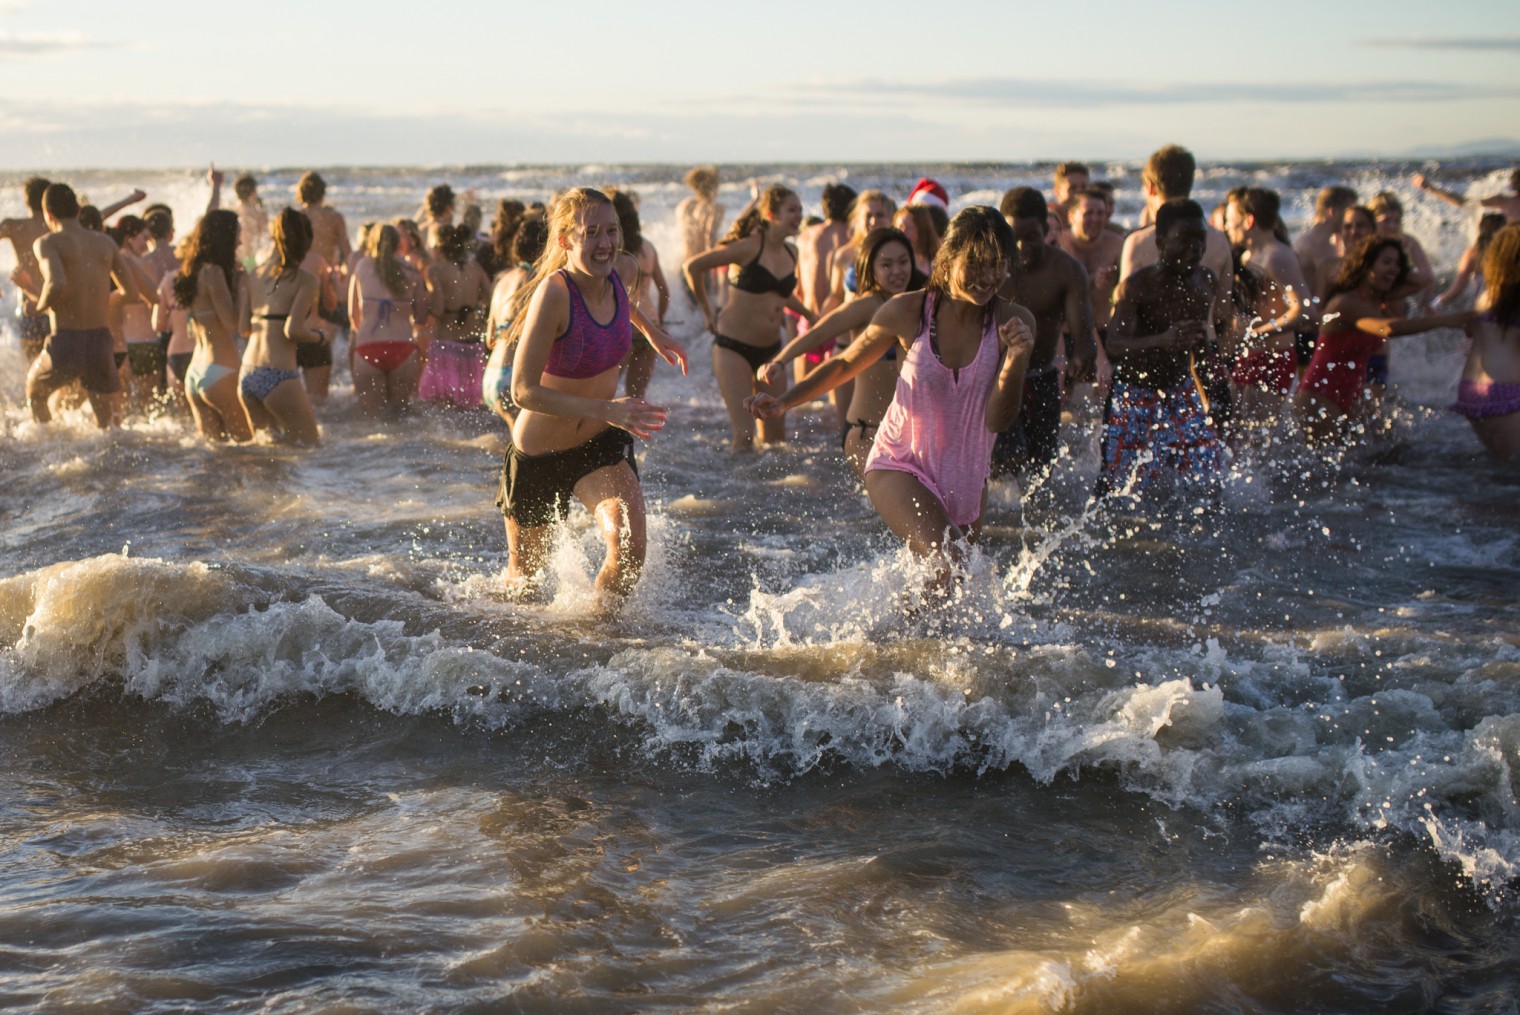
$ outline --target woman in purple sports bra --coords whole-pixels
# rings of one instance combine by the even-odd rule
[[[1478,305],[1480,309],[1467,326],[1472,343],[1452,410],[1468,418],[1473,430],[1493,458],[1504,462],[1520,457],[1520,224],[1505,226],[1491,239],[1483,259],[1484,290]]]
[[[633,397],[616,398],[621,364],[631,349],[632,327],[627,291],[614,268],[623,241],[615,208],[604,194],[589,188],[575,188],[560,196],[549,215],[549,238],[530,278],[513,294],[507,343],[515,344],[511,393],[519,408],[502,469],[498,504],[504,515],[509,554],[506,581],[519,598],[537,598],[551,546],[552,524],[567,515],[573,497],[592,511],[608,551],[595,583],[603,611],[611,611],[634,588],[645,554],[644,504],[633,458],[633,437],[647,438],[663,427],[667,410]],[[658,328],[640,326],[661,358],[686,370],[686,352]]]
[[[870,326],[842,354],[828,360],[780,397],[759,393],[745,403],[759,419],[777,415],[837,387],[860,373],[897,344],[904,350],[896,390],[866,462],[864,480],[871,502],[891,530],[917,555],[934,559],[938,565],[934,588],[943,592],[951,582],[960,539],[975,538],[981,515],[993,441],[1017,416],[1035,329],[1034,317],[1024,308],[995,298],[1007,272],[1013,241],[1011,230],[997,209],[977,206],[964,209],[951,221],[926,289],[893,297],[873,316]]]

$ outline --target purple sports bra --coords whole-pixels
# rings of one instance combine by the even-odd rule
[[[556,339],[545,367],[545,372],[556,377],[583,379],[598,375],[618,365],[631,350],[632,332],[626,289],[615,271],[610,275],[617,301],[611,321],[604,325],[597,322],[587,307],[578,288],[565,269],[557,273],[564,277],[570,296],[570,319],[565,332]]]

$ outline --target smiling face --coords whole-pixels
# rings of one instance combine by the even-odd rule
[[[1085,243],[1094,242],[1100,237],[1107,224],[1109,213],[1106,202],[1097,195],[1081,195],[1072,205],[1069,217],[1070,227],[1077,238]]]
[[[616,210],[610,202],[592,204],[584,210],[575,229],[561,240],[567,251],[568,262],[573,269],[589,275],[607,277],[613,269],[613,262],[622,245],[622,235]]]
[[[1009,275],[1007,265],[1001,261],[991,265],[976,265],[963,260],[952,273],[949,295],[954,299],[983,306],[987,305],[996,294]]]
[[[891,213],[887,203],[878,199],[873,199],[869,202],[863,221],[864,229],[867,234],[874,229],[891,225]]]
[[[793,195],[785,198],[777,209],[766,217],[769,222],[778,228],[783,236],[795,236],[800,230],[803,219],[803,209],[799,198]]]
[[[911,251],[900,242],[889,242],[882,245],[876,252],[871,263],[876,282],[882,291],[891,295],[896,295],[906,291],[912,276],[914,261]]]
[[[1367,278],[1369,287],[1379,294],[1389,293],[1398,282],[1402,269],[1402,263],[1398,249],[1392,246],[1382,248],[1371,265]]]

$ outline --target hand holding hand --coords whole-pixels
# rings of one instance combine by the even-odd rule
[[[763,420],[784,415],[785,409],[781,401],[768,393],[759,393],[748,397],[744,401],[745,408],[758,419]]]

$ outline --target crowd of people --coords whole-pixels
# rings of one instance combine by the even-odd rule
[[[1312,442],[1352,442],[1381,403],[1388,339],[1438,328],[1464,328],[1471,342],[1453,411],[1466,417],[1485,448],[1501,461],[1520,455],[1520,169],[1511,194],[1474,201],[1416,175],[1415,187],[1458,206],[1482,205],[1477,238],[1444,291],[1418,241],[1404,233],[1398,197],[1324,187],[1311,225],[1293,242],[1273,190],[1241,186],[1208,211],[1191,198],[1197,164],[1183,147],[1155,151],[1142,170],[1143,220],[1130,232],[1114,221],[1114,188],[1074,161],[1057,166],[1049,196],[1032,186],[1009,189],[998,206],[953,207],[945,187],[925,177],[898,203],[891,194],[828,184],[814,220],[790,188],[757,186],[728,229],[715,167],[696,167],[685,178],[693,194],[676,208],[684,296],[712,336],[712,369],[727,410],[735,453],[784,440],[787,411],[832,393],[845,458],[888,528],[938,567],[931,588],[948,588],[964,541],[975,539],[991,475],[1045,471],[1062,453],[1058,429],[1077,392],[1092,391],[1101,407],[1098,496],[1142,497],[1181,486],[1212,499],[1232,450],[1257,448],[1293,432]],[[16,254],[28,409],[45,424],[61,399],[86,399],[102,428],[130,413],[181,406],[209,440],[317,443],[336,347],[346,354],[356,402],[366,415],[391,417],[418,401],[495,412],[509,427],[499,493],[509,547],[508,585],[525,598],[539,594],[553,524],[579,499],[595,517],[608,551],[596,586],[613,605],[635,585],[644,557],[644,511],[633,447],[665,425],[666,410],[643,400],[658,359],[686,371],[687,353],[663,328],[673,298],[655,248],[643,235],[635,193],[575,187],[542,205],[502,199],[487,233],[481,208],[442,184],[428,191],[414,218],[363,223],[353,235],[315,171],[299,179],[295,203],[270,216],[250,175],[236,179],[232,207],[222,208],[223,174],[211,169],[209,207],[179,243],[168,206],[118,214],[147,197],[140,191],[105,209],[82,204],[67,183],[26,181],[28,216],[0,223]],[[1477,310],[1453,310],[1476,279]]]

